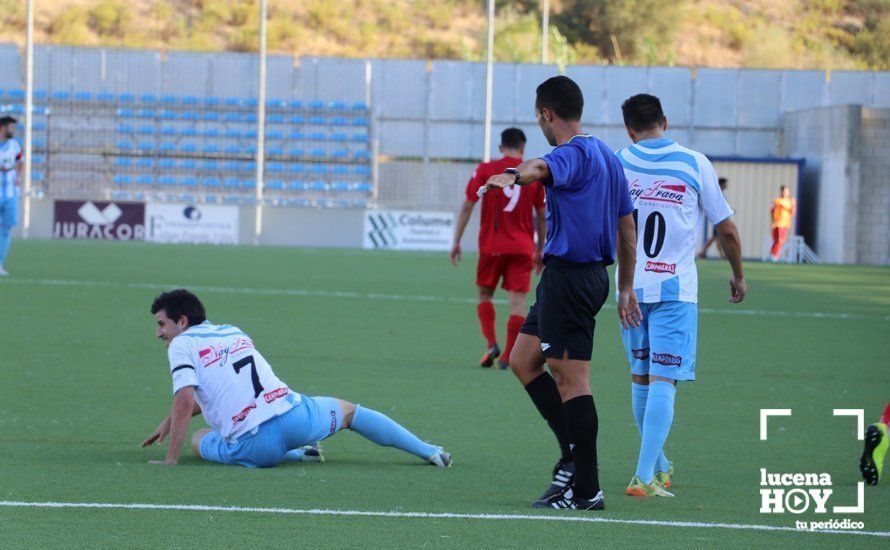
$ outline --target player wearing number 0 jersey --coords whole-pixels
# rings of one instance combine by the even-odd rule
[[[157,337],[167,343],[174,398],[171,413],[142,444],[162,443],[169,434],[170,440],[165,460],[151,463],[176,464],[187,433],[189,418],[201,413],[211,428],[198,430],[192,438],[192,448],[198,456],[208,461],[252,467],[272,467],[284,461],[304,459],[305,447],[347,428],[382,446],[391,446],[416,455],[435,466],[450,467],[451,457],[442,448],[428,444],[382,413],[332,397],[310,397],[296,392],[277,377],[250,337],[234,325],[215,325],[207,320],[203,304],[194,294],[181,289],[162,294],[156,298],[151,308],[158,324]]]
[[[482,197],[479,239],[479,258],[476,282],[479,294],[477,313],[487,349],[480,362],[482,367],[491,367],[498,357],[500,369],[506,369],[513,345],[525,318],[525,300],[530,288],[531,274],[536,265],[539,274],[543,266],[541,252],[546,238],[545,191],[539,181],[523,187],[518,186],[486,192]],[[492,175],[499,174],[522,163],[526,139],[524,132],[517,128],[508,128],[502,132],[500,150],[504,156],[500,159],[479,164],[466,186],[464,202],[456,224],[451,260],[457,267],[461,254],[460,242],[475,204],[480,201],[479,191]],[[499,281],[509,297],[510,316],[507,323],[506,344],[502,354],[498,344],[493,296]],[[534,240],[536,230],[538,234],[537,245]]]
[[[676,381],[694,381],[696,368],[697,315],[698,286],[695,259],[697,240],[696,223],[701,213],[714,225],[722,248],[732,268],[730,303],[743,301],[747,288],[743,277],[739,236],[731,217],[733,213],[721,191],[714,168],[703,154],[681,146],[664,136],[667,124],[659,99],[646,93],[630,97],[622,106],[627,131],[634,144],[617,152],[627,178],[637,224],[637,257],[634,276],[634,287],[644,319],[638,327],[622,327],[622,338],[632,374],[632,400],[635,421],[643,438],[636,472],[626,492],[633,496],[673,496],[665,490],[671,486],[672,466],[662,451],[673,419]]]

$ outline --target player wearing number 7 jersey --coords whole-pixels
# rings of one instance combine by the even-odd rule
[[[658,97],[642,93],[626,100],[622,106],[626,129],[634,144],[616,153],[624,168],[633,204],[638,236],[634,288],[644,319],[638,327],[622,327],[622,338],[632,374],[632,401],[634,416],[642,441],[636,473],[626,492],[633,496],[674,496],[666,490],[671,486],[672,466],[662,452],[673,419],[676,382],[695,380],[697,325],[696,223],[702,212],[715,228],[722,248],[732,268],[730,302],[737,303],[744,299],[747,287],[743,276],[739,234],[731,217],[733,213],[722,194],[714,168],[703,154],[683,147],[665,137],[667,122]]]
[[[481,196],[481,213],[479,239],[479,256],[476,281],[479,299],[477,313],[487,349],[480,362],[482,367],[491,367],[498,357],[500,369],[506,369],[513,345],[524,321],[526,296],[529,291],[532,271],[537,265],[538,274],[543,267],[542,251],[546,237],[545,192],[539,181],[523,187],[517,186],[493,190]],[[465,199],[455,227],[454,243],[450,255],[452,263],[457,266],[461,257],[460,241],[475,205],[480,199],[479,191],[492,175],[503,173],[505,169],[518,167],[521,163],[526,141],[525,133],[519,128],[507,128],[501,134],[500,152],[504,155],[501,159],[479,164],[466,186]],[[498,344],[493,296],[499,281],[509,297],[510,316],[507,323],[506,344],[502,354]],[[539,236],[535,244],[535,230]]]
[[[158,325],[156,336],[167,344],[174,396],[171,413],[141,445],[160,443],[169,435],[169,445],[165,460],[151,463],[177,464],[191,416],[202,414],[211,428],[198,430],[192,438],[192,448],[198,456],[208,461],[252,467],[270,467],[302,455],[304,446],[319,441],[347,428],[382,446],[391,446],[413,454],[436,466],[449,468],[452,458],[442,448],[426,443],[382,413],[339,399],[328,397],[311,397],[295,392],[276,376],[249,336],[235,326],[211,324],[206,318],[204,306],[196,296],[181,288],[157,296],[151,308]]]

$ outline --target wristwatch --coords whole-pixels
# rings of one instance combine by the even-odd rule
[[[519,170],[516,168],[508,168],[504,170],[504,174],[510,174],[514,176],[514,184],[518,182],[521,176]]]

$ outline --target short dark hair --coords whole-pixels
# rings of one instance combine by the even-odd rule
[[[189,326],[193,326],[198,325],[206,321],[206,315],[204,306],[197,296],[185,289],[176,289],[159,295],[154,300],[151,307],[151,313],[155,314],[164,309],[166,316],[175,321],[177,321],[183,315],[187,317]]]
[[[527,139],[523,131],[518,128],[512,127],[504,130],[501,134],[501,146],[512,149],[521,149],[526,143]]]
[[[664,123],[665,117],[659,98],[650,94],[637,94],[624,101],[622,105],[622,111],[625,125],[632,130],[638,132],[649,130]]]
[[[571,121],[579,121],[582,115],[584,103],[582,91],[578,85],[571,79],[565,76],[555,76],[545,81],[536,88],[536,107],[539,111],[547,108],[551,110],[561,119]]]
[[[0,117],[0,126],[5,126],[11,123],[15,125],[18,121],[14,117],[10,116],[6,115],[8,116],[4,116]]]
[[[718,183],[721,189],[724,189],[728,187],[728,179],[725,177],[719,177],[718,179]]]

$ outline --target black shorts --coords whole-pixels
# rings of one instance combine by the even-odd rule
[[[595,326],[595,317],[605,302],[609,292],[609,278],[605,267],[602,263],[582,264],[568,262],[551,256],[546,262],[546,266],[536,289],[536,302],[530,309],[520,332],[539,337],[543,357],[561,359],[567,354],[568,359],[587,361],[591,359]]]

